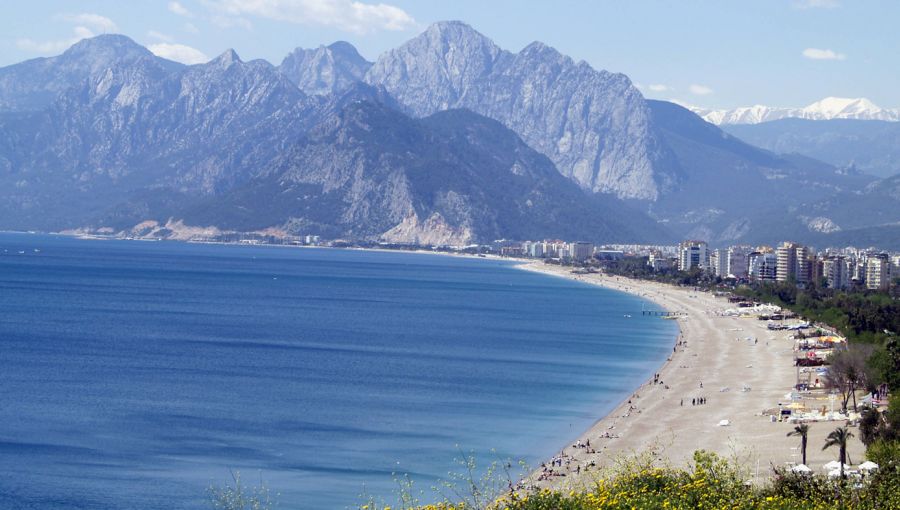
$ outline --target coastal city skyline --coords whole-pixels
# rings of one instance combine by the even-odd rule
[[[884,510],[900,503],[900,65],[899,3],[883,1],[779,0],[716,2],[309,0],[52,0],[8,5],[0,22],[0,433],[0,510],[275,510],[633,510],[637,509]]]

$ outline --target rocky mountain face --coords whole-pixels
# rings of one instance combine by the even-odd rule
[[[172,71],[182,68],[181,64],[156,57],[147,49],[120,35],[103,35],[80,41],[59,56],[47,58],[37,58],[0,69],[0,112],[40,110],[50,105],[61,93],[74,85],[107,72],[111,68],[129,66],[149,66],[168,71]]]
[[[214,224],[237,229],[257,229],[287,217],[292,228],[352,238],[426,244],[460,244],[506,237],[522,239],[556,236],[597,239],[612,238],[647,239],[668,236],[651,219],[621,206],[616,199],[588,196],[557,172],[553,164],[500,124],[468,111],[450,110],[415,120],[378,102],[367,100],[350,101],[321,120],[300,143],[293,145],[266,166],[259,176],[221,196],[186,211],[184,217],[193,224]],[[232,211],[242,211],[237,218]]]
[[[363,58],[351,44],[340,41],[327,46],[321,46],[315,49],[306,49],[298,48],[285,57],[278,69],[283,74],[294,83],[305,93],[309,95],[324,95],[342,92],[350,87],[353,83],[360,82],[372,64]]]
[[[588,191],[614,194],[621,198],[654,200],[674,186],[679,176],[668,163],[672,155],[661,142],[650,121],[650,113],[642,96],[625,75],[593,70],[585,61],[577,63],[542,43],[534,43],[515,54],[501,49],[489,39],[462,22],[441,22],[433,25],[419,36],[380,57],[365,76],[366,83],[384,86],[414,117],[454,108],[465,108],[499,121],[517,133],[531,146],[551,159],[561,173]]]
[[[190,225],[214,229],[269,230],[361,239],[454,244],[513,237],[567,235],[574,239],[647,240],[668,235],[646,216],[622,206],[616,198],[587,195],[557,172],[552,163],[499,123],[470,112],[452,111],[417,120],[407,117],[384,89],[350,83],[342,94],[307,95],[274,66],[262,61],[243,62],[231,49],[206,64],[169,68],[150,57],[107,66],[73,83],[41,111],[0,113],[0,227],[52,230],[85,227],[132,233],[185,231]]]

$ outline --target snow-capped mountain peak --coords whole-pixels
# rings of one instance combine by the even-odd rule
[[[858,116],[873,116],[877,115],[884,110],[866,98],[860,98],[854,99],[848,98],[828,97],[813,103],[804,108],[803,111],[811,115],[822,115],[831,118],[854,118]]]
[[[747,107],[741,107],[729,110],[715,110],[692,106],[688,108],[709,122],[717,125],[728,124],[754,124],[786,118],[798,118],[812,120],[848,119],[894,121],[900,121],[900,109],[888,109],[882,108],[865,98],[850,98],[828,97],[801,108],[786,108],[758,105]]]

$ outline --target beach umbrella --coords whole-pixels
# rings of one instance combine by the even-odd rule
[[[823,465],[823,469],[826,471],[839,470],[841,466],[841,463],[835,460],[833,460]],[[844,464],[845,471],[850,469],[849,465]]]
[[[879,468],[879,466],[875,463],[871,461],[867,461],[859,465],[859,469],[862,470],[866,471],[875,470]]]
[[[812,469],[811,469],[807,466],[803,464],[799,464],[792,467],[791,471],[795,473],[806,474],[812,472]]]

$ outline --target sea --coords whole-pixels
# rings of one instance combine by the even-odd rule
[[[0,509],[209,509],[211,492],[239,480],[244,487],[265,486],[279,509],[353,509],[370,499],[393,504],[405,484],[422,503],[438,500],[470,459],[479,477],[492,463],[537,466],[572,441],[625,398],[664,362],[678,334],[675,323],[641,315],[642,298],[574,281],[518,269],[512,261],[397,252],[89,239],[3,232],[0,236]]]

